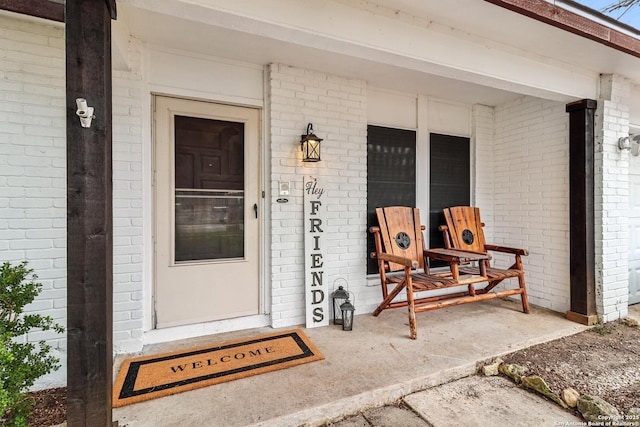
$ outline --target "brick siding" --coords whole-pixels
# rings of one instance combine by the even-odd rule
[[[46,314],[62,325],[66,325],[66,141],[64,29],[60,26],[11,18],[0,14],[0,43],[3,47],[3,56],[0,60],[0,187],[0,261],[15,263],[27,260],[44,287],[34,303],[27,307],[28,311]],[[126,72],[113,72],[113,160],[114,235],[114,351],[132,351],[141,348],[142,320],[142,185],[141,90],[136,75]],[[25,339],[33,342],[45,339],[53,348],[53,353],[62,358],[63,365],[60,370],[38,382],[36,388],[64,385],[66,377],[66,335],[49,332],[32,332]]]
[[[600,95],[596,112],[595,149],[595,187],[596,293],[596,303],[598,315],[601,321],[609,321],[626,317],[628,310],[628,282],[629,278],[628,265],[629,241],[628,217],[629,205],[629,152],[619,150],[617,146],[618,138],[629,135],[629,104],[631,89],[629,81],[617,75],[601,75]]]
[[[337,287],[336,280],[345,279],[356,296],[357,313],[369,312],[379,298],[379,289],[366,287],[366,187],[366,130],[366,82],[273,63],[268,69],[270,108],[269,126],[271,137],[270,145],[271,189],[271,255],[272,321],[274,328],[304,323],[304,272],[303,197],[302,188],[304,175],[319,176],[325,183],[328,195],[326,239],[328,246],[325,259],[327,283],[330,291]],[[322,138],[322,162],[314,163],[302,163],[299,145],[300,136],[310,122],[314,125],[315,134]],[[291,193],[286,204],[276,203],[279,181],[290,181]]]
[[[529,299],[532,303],[561,312],[569,310],[569,191],[568,116],[565,112],[565,104],[531,97],[525,97],[495,108],[495,142],[493,146],[493,162],[488,164],[493,168],[494,214],[491,232],[493,242],[507,246],[522,247],[529,249],[530,255],[523,258]],[[497,257],[496,262],[509,262],[503,257]],[[482,170],[483,164],[478,162],[478,169]]]

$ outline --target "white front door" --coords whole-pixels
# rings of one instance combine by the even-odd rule
[[[630,202],[629,211],[629,304],[640,303],[640,166],[639,162],[640,158],[632,157],[630,159],[631,172],[629,176],[630,194],[629,198]]]
[[[259,192],[260,112],[256,109],[166,97],[155,96],[154,103],[155,267],[155,319],[157,328],[191,324],[258,314],[260,310],[259,245]]]

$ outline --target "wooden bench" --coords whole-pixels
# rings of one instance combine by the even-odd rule
[[[515,291],[486,292],[482,289],[476,289],[476,284],[489,282],[488,272],[489,255],[485,253],[448,248],[426,249],[422,233],[425,227],[420,224],[419,210],[415,208],[403,207],[376,208],[379,226],[370,228],[370,232],[374,233],[376,252],[370,255],[378,261],[383,300],[372,314],[377,317],[384,309],[403,307],[408,307],[410,334],[411,339],[417,339],[417,329],[415,313],[467,303],[513,295]],[[447,271],[436,273],[430,273],[428,259],[445,261],[448,265]],[[433,295],[434,291],[438,291],[462,286],[461,290]],[[404,289],[406,293],[406,300],[395,300]],[[478,271],[468,272],[470,263],[475,263]],[[416,292],[421,296],[415,297]]]

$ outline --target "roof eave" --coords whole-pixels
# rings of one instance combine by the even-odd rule
[[[607,26],[587,17],[542,0],[484,0],[488,2],[572,33],[592,40],[636,57],[640,57],[640,39],[631,36],[623,32]]]

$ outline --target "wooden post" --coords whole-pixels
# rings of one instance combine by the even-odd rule
[[[13,0],[0,0],[0,9],[6,10],[17,13],[24,14],[41,18],[60,22],[64,22],[64,4],[52,1],[40,0],[23,0],[19,1]]]
[[[112,426],[112,176],[112,139],[111,20],[115,15],[115,0],[74,0],[65,2],[67,146],[67,331],[68,354],[67,375],[67,422],[68,426]],[[82,128],[76,113],[76,98],[86,98],[88,106],[94,107],[94,118],[90,128]]]
[[[570,309],[567,313],[567,318],[580,323],[591,325],[597,322],[595,291],[595,223],[594,178],[594,147],[595,133],[594,129],[595,111],[598,103],[594,100],[587,99],[567,104],[566,110],[570,115],[570,226]]]

